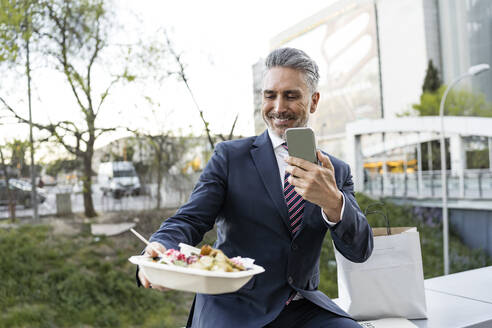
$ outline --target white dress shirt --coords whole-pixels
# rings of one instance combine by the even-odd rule
[[[282,189],[283,191],[283,184],[285,173],[285,169],[288,164],[286,163],[285,158],[288,154],[288,152],[282,145],[285,141],[269,129],[268,128],[268,132],[273,148],[277,161],[280,176],[279,176]],[[329,226],[334,226],[336,223],[329,221],[325,214],[323,210],[321,209],[322,216]],[[345,205],[345,199],[342,193],[342,207],[340,215],[340,220],[342,219]]]

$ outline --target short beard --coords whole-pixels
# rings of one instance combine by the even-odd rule
[[[284,141],[286,141],[286,135],[285,131],[286,131],[285,129],[281,136],[277,134],[274,128],[270,123],[270,121],[266,118],[271,118],[271,117],[267,115],[263,115],[263,119],[268,128],[272,131],[271,132],[276,134]],[[306,127],[308,123],[309,119],[309,112],[304,119],[300,121],[298,125],[294,126],[293,127],[293,128],[298,127]]]
[[[305,117],[300,121],[298,125],[293,127],[306,127],[308,123],[310,114],[310,110],[312,103],[312,99],[309,99],[308,105],[307,106],[308,110]],[[270,128],[273,133],[275,133],[274,129],[270,124],[267,118],[273,118],[271,117],[275,115],[263,115],[263,119],[266,124],[268,128]],[[286,136],[285,129],[281,136],[279,135],[280,138],[284,141],[286,141]],[[290,117],[289,115],[285,115],[285,118]]]

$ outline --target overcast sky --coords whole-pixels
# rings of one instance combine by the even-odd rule
[[[234,1],[212,0],[206,1],[118,0],[117,21],[125,26],[125,30],[144,31],[148,34],[163,28],[169,31],[177,49],[181,50],[188,65],[188,73],[191,85],[211,127],[214,132],[228,132],[236,114],[240,113],[236,132],[243,135],[254,135],[253,118],[252,64],[269,52],[269,42],[272,37],[326,7],[334,1],[311,0],[302,2],[290,0],[258,1]],[[133,98],[142,96],[140,91],[127,89],[122,93],[115,92],[109,100],[101,116],[101,123],[110,125],[116,123],[125,125],[130,122],[135,129],[147,129],[153,124],[152,129],[175,129],[180,128],[187,132],[202,133],[203,127],[195,108],[182,85],[170,81],[162,85],[155,86],[153,93],[156,102],[161,104],[154,117],[143,113],[148,109],[134,105],[130,110],[122,110]],[[73,100],[69,90],[48,73],[39,68],[34,77],[39,78],[33,81],[36,91],[33,101],[33,117],[40,120],[47,119],[54,121],[61,117],[73,117],[71,110]],[[0,128],[0,141],[5,142],[15,137],[28,139],[28,130],[11,125]],[[119,136],[115,135],[105,137],[99,141],[99,146]],[[10,99],[18,106],[27,108],[26,102],[15,103],[15,97],[11,95]],[[11,94],[15,86],[10,85],[8,89]],[[5,81],[1,84],[5,91]]]
[[[127,7],[135,10],[146,24],[146,29],[150,31],[163,27],[170,29],[177,46],[185,53],[188,64],[191,83],[200,105],[216,131],[227,131],[237,112],[240,116],[237,127],[239,134],[250,135],[254,133],[253,120],[252,65],[261,57],[265,57],[269,50],[269,42],[272,37],[307,17],[326,7],[330,1],[308,1],[302,2],[290,0],[260,1],[158,1],[131,1],[126,1]],[[186,108],[194,110],[192,106],[181,97],[168,100],[168,106],[178,112],[182,112]],[[189,117],[187,114],[180,117]],[[199,117],[196,113],[193,117]]]

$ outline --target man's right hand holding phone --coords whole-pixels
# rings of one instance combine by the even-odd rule
[[[144,255],[154,258],[155,257],[159,257],[159,253],[162,254],[166,251],[166,248],[161,244],[157,242],[150,242],[145,249]],[[157,285],[152,285],[147,278],[141,269],[139,267],[138,275],[141,285],[145,288],[149,288],[156,289],[160,291],[166,291],[170,289]]]

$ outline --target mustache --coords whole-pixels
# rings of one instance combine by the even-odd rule
[[[271,112],[267,114],[267,117],[271,119],[295,119],[298,117],[294,114],[290,113],[273,113]]]

